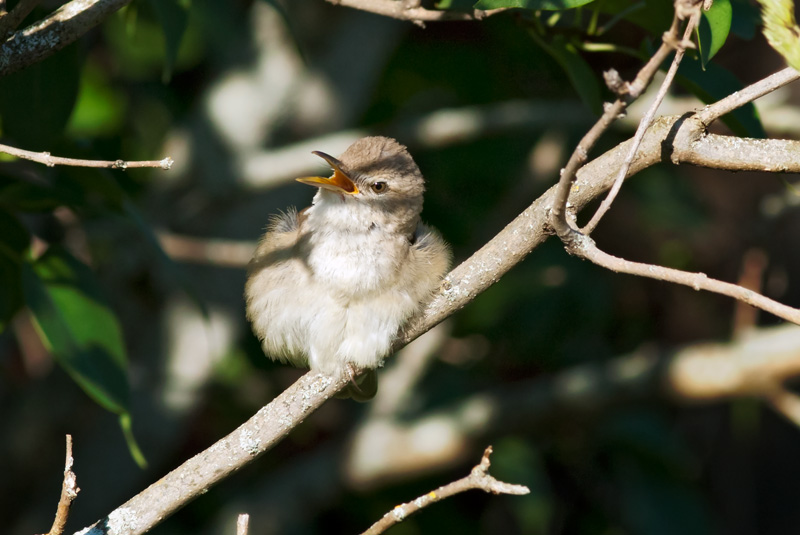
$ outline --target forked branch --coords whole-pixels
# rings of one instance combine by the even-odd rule
[[[468,476],[440,487],[411,501],[397,506],[391,511],[387,513],[361,535],[378,535],[384,532],[392,526],[404,520],[409,516],[434,503],[471,489],[479,489],[488,493],[499,494],[526,495],[531,492],[526,486],[506,483],[496,479],[488,473],[492,451],[492,446],[488,446],[484,452],[481,462],[473,468]]]

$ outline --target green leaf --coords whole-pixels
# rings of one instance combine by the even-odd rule
[[[88,61],[81,75],[79,92],[74,111],[66,127],[68,135],[74,137],[96,137],[116,134],[125,120],[127,104],[123,91],[111,81],[110,77],[101,67],[99,61]]]
[[[165,44],[165,59],[162,77],[164,84],[170,80],[179,53],[180,45],[188,25],[190,0],[151,0],[151,4],[156,12],[156,16],[162,28]]]
[[[705,103],[711,103],[721,99],[743,88],[741,82],[729,71],[717,64],[712,62],[707,65],[705,70],[702,69],[699,61],[693,61],[687,57],[680,65],[676,81],[694,94]],[[738,136],[765,138],[766,134],[760,120],[757,110],[751,102],[722,117],[722,121]]]
[[[132,457],[139,467],[146,468],[148,463],[135,439],[132,427],[132,420],[129,413],[125,412],[120,415],[119,419],[119,423],[123,433],[127,446]]]
[[[127,361],[121,331],[116,318],[102,297],[92,271],[61,247],[51,246],[43,256],[22,266],[22,283],[25,300],[31,311],[42,340],[58,362],[91,398],[106,409],[118,414],[127,413],[129,403],[129,389],[127,379]]]
[[[541,10],[550,11],[571,9],[585,5],[595,0],[479,0],[473,7],[484,10],[502,8],[521,8],[533,10]]]
[[[528,32],[534,39],[547,53],[551,55],[566,73],[573,87],[577,92],[582,101],[589,107],[592,112],[599,115],[602,110],[602,102],[599,83],[594,73],[575,48],[563,35],[555,35],[550,42],[546,42],[544,38],[533,31]]]
[[[788,65],[796,70],[800,70],[800,29],[796,22],[794,13],[795,9],[793,0],[757,0],[762,8],[762,16],[764,23],[764,34],[771,46],[784,57]]]
[[[596,4],[598,11],[612,16],[612,20],[616,19],[618,16],[648,31],[652,36],[656,36],[660,39],[662,33],[668,30],[673,14],[673,3],[662,0],[641,0],[637,2],[631,2],[631,0],[604,0]]]
[[[702,64],[704,68],[708,63],[725,43],[730,32],[732,20],[732,8],[729,0],[714,0],[712,6],[708,11],[704,11],[700,24],[697,31]]]
[[[0,78],[0,117],[2,121],[2,133],[24,148],[37,151],[48,150],[61,134],[70,116],[77,96],[79,77],[84,56],[78,44],[72,44],[48,58],[16,73]]]
[[[129,409],[129,388],[127,380],[127,359],[120,327],[115,316],[104,300],[91,270],[60,246],[51,246],[40,258],[22,264],[22,285],[25,301],[31,312],[41,339],[56,360],[89,396],[102,407],[120,416],[120,425],[132,456],[139,466],[146,467],[146,461],[133,436]]]

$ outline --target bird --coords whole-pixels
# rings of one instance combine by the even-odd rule
[[[451,264],[451,249],[438,232],[420,222],[426,181],[406,147],[390,137],[374,136],[357,139],[337,158],[314,150],[333,170],[330,177],[312,176],[295,179],[300,182],[318,188],[310,206],[299,212],[293,208],[272,217],[248,267],[245,293],[247,317],[268,358],[329,375],[349,374],[351,383],[342,396],[362,401],[371,398],[377,389],[376,369],[382,366],[401,327],[431,299]],[[354,379],[362,370],[367,372],[358,383]]]

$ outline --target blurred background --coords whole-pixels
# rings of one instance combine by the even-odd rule
[[[0,497],[0,526],[10,535],[46,532],[53,518],[62,480],[65,434],[72,434],[80,494],[71,511],[70,533],[99,519],[166,473],[237,427],[303,373],[265,358],[243,315],[244,268],[271,214],[309,204],[314,191],[293,178],[327,171],[312,150],[338,154],[363,134],[391,135],[408,146],[428,181],[423,217],[451,242],[457,263],[467,258],[556,181],[560,168],[609,95],[599,75],[611,66],[629,80],[669,26],[672,8],[662,2],[592,4],[569,12],[505,12],[482,21],[429,23],[423,27],[314,0],[153,2],[135,1],[69,47],[23,71],[0,79],[0,115],[4,143],[61,156],[114,160],[175,159],[173,169],[112,171],[53,167],[7,158],[0,165],[0,244],[32,267],[0,261]],[[154,535],[234,533],[237,513],[251,513],[250,534],[360,533],[394,506],[467,474],[488,444],[494,445],[492,475],[532,488],[527,497],[493,496],[474,491],[439,503],[393,528],[392,533],[784,534],[800,527],[800,429],[755,398],[682,405],[661,395],[657,380],[628,393],[598,387],[599,397],[558,397],[558,381],[590,366],[600,369],[626,355],[666,356],[689,345],[735,342],[743,332],[769,329],[778,322],[766,314],[751,314],[727,298],[606,271],[568,256],[556,240],[549,240],[471,304],[387,362],[378,399],[366,404],[332,399],[271,451],[155,528]],[[628,182],[594,237],[607,252],[745,283],[788,305],[800,306],[800,214],[796,175],[729,173],[662,163]],[[661,114],[684,113],[785,66],[760,35],[757,11],[746,1],[734,1],[732,34],[705,71],[691,56]],[[36,293],[66,272],[81,280],[54,299],[72,327],[119,332],[112,372],[98,372],[100,390],[88,395],[36,329]],[[800,133],[797,84],[770,95],[717,132],[796,139]],[[630,137],[651,96],[646,96],[602,140],[595,156]],[[124,414],[149,466],[137,467],[118,423]],[[70,288],[93,296],[100,309],[85,317]],[[42,18],[59,4],[43,1],[25,23]],[[489,402],[503,406],[502,417],[485,418]]]

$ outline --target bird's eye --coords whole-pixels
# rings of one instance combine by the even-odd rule
[[[387,183],[382,181],[378,181],[373,183],[372,183],[370,187],[373,192],[379,194],[385,193],[388,189]]]

